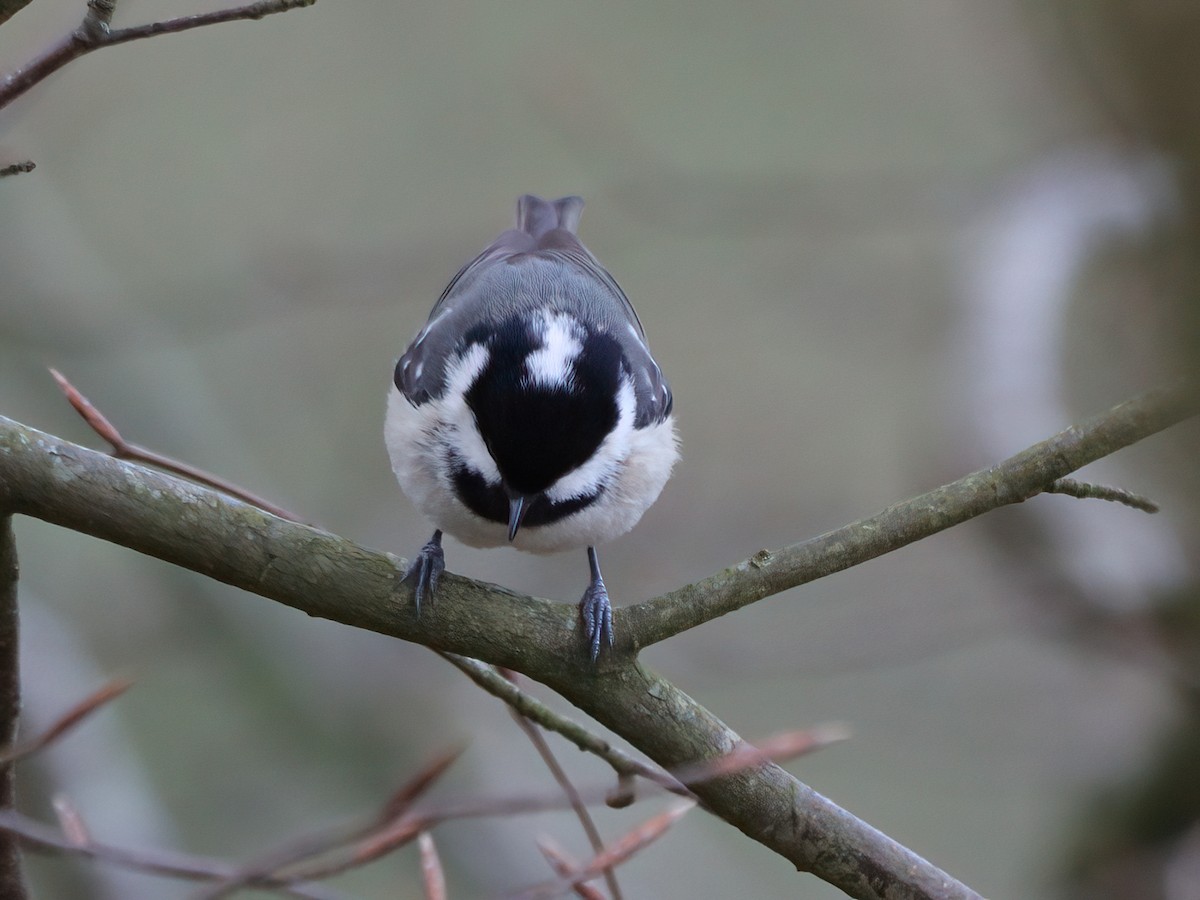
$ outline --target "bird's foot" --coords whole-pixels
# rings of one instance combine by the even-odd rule
[[[444,554],[441,543],[442,533],[439,529],[422,548],[418,554],[411,562],[402,580],[413,584],[415,606],[418,616],[423,601],[428,600],[430,604],[434,601],[439,581],[445,569]]]
[[[579,607],[585,637],[592,662],[596,661],[603,646],[611,647],[614,642],[612,608],[606,588],[602,579],[597,575],[589,585],[582,598]]]

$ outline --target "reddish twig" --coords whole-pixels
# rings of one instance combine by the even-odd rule
[[[92,843],[90,832],[81,814],[65,795],[59,794],[52,797],[52,804],[56,817],[66,839],[72,844],[76,846],[84,847]]]
[[[598,854],[586,865],[562,881],[535,886],[518,895],[523,900],[532,900],[555,895],[565,887],[573,888],[597,877],[605,870],[618,866],[659,838],[696,805],[689,802],[669,809],[643,822],[614,842],[602,853]]]
[[[444,872],[441,865],[432,836],[427,832],[421,832],[418,837],[422,875],[427,900],[446,900],[447,896]]]
[[[671,774],[684,784],[691,785],[767,762],[780,763],[824,748],[846,740],[850,737],[850,729],[843,724],[833,723],[802,730],[795,730],[777,734],[755,744],[743,743],[727,754],[695,764],[674,769]]]
[[[543,837],[537,840],[538,848],[559,877],[568,880],[572,879],[577,875],[581,868],[580,864],[548,837]],[[578,883],[573,886],[574,893],[585,900],[605,900],[603,894],[585,883]]]
[[[694,807],[694,803],[689,802],[679,804],[645,821],[614,842],[603,853],[599,854],[574,877],[573,881],[584,881],[595,876],[605,869],[621,864],[659,838]]]
[[[50,372],[69,402],[94,432],[111,445],[113,458],[151,465],[214,489],[250,504],[280,518],[299,523],[304,523],[299,517],[258,495],[252,493],[224,479],[188,464],[126,440],[115,427],[67,378],[54,368],[49,368]]]
[[[368,864],[406,845],[445,822],[467,818],[521,815],[563,809],[567,802],[560,793],[475,799],[419,812],[408,810],[412,802],[432,784],[457,756],[457,750],[441,755],[399,791],[368,823],[291,844],[287,848],[244,868],[203,895],[203,900],[214,900],[239,888],[259,886],[259,879],[270,879],[271,883],[316,882]],[[761,764],[765,754],[774,759],[799,752],[806,752],[833,741],[834,726],[805,732],[789,732],[761,743],[766,750],[744,747],[716,760],[697,766],[691,773],[702,780]],[[614,866],[638,848],[622,850],[631,838],[627,837],[594,856],[578,883],[600,877],[606,865]],[[582,804],[600,803],[606,798],[604,790],[575,790]],[[343,851],[329,859],[316,860],[335,851]]]
[[[82,832],[85,842],[77,842],[80,832],[66,838],[53,829],[14,810],[0,810],[0,830],[18,836],[27,848],[42,851],[67,853],[91,858],[146,873],[188,880],[203,881],[228,877],[233,871],[232,865],[221,861],[194,855],[161,851],[133,850],[100,843],[87,839],[86,831]],[[267,882],[264,886],[287,895],[315,900],[338,900],[340,895],[316,885],[276,881]]]
[[[215,900],[247,887],[298,880],[314,881],[373,860],[376,856],[358,860],[357,846],[382,832],[388,832],[396,821],[407,814],[413,803],[437,782],[465,749],[460,747],[441,752],[388,798],[383,807],[366,823],[295,840],[237,869],[202,895],[203,900]],[[314,858],[323,856],[351,844],[356,845],[350,856],[349,864],[344,860],[325,868],[312,868],[313,873],[302,876],[287,874],[287,870]],[[418,827],[408,839],[420,832]]]
[[[103,686],[72,707],[41,734],[30,740],[14,747],[0,755],[0,766],[6,765],[44,749],[97,710],[122,694],[132,686],[133,681],[125,679],[116,679]]]

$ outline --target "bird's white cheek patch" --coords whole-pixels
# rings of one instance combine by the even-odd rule
[[[636,408],[636,400],[633,385],[627,377],[622,377],[617,397],[618,418],[613,430],[606,436],[594,454],[582,465],[562,477],[546,492],[549,499],[556,502],[561,502],[595,493],[606,485],[625,462],[630,452]]]
[[[447,372],[447,388],[439,402],[439,417],[446,431],[445,442],[469,468],[481,475],[489,483],[500,483],[500,474],[478,430],[474,414],[466,402],[466,393],[487,364],[489,353],[485,346],[476,343]]]

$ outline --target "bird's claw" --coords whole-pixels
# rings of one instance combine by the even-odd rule
[[[584,630],[584,635],[589,649],[592,662],[596,661],[603,646],[611,647],[614,641],[612,609],[607,590],[602,580],[597,578],[589,586],[582,597],[579,608]]]
[[[412,560],[402,580],[404,582],[412,582],[414,589],[414,605],[419,616],[423,600],[428,600],[430,604],[434,601],[440,578],[445,569],[444,553],[440,541],[440,533],[423,546],[417,556]]]

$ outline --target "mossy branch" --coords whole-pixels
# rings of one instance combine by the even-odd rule
[[[1200,412],[1200,392],[1189,386],[1177,385],[1149,391],[1033,446],[1000,463],[893,506],[867,518],[779,550],[764,550],[710,577],[622,611],[616,626],[618,637],[644,647],[772,595],[862,563],[1003,506],[1020,503],[1047,491],[1062,492],[1062,480],[1066,475]]]
[[[574,606],[523,595],[446,573],[436,605],[416,617],[408,587],[400,584],[405,562],[311,527],[286,521],[212,490],[98,453],[0,417],[0,508],[29,515],[146,553],[315,615],[507,667],[542,681],[669,770],[727,754],[743,742],[710,712],[636,660],[636,649],[762,598],[901,547],[994,508],[1028,499],[1079,467],[1169,426],[1198,411],[1196,392],[1176,387],[1149,392],[996,465],[822,537],[774,552],[764,552],[702,581],[617,613],[618,645],[594,667],[586,659]],[[859,898],[968,898],[976,894],[915,854],[850,815],[773,764],[766,762],[690,786],[706,808],[797,865]]]

